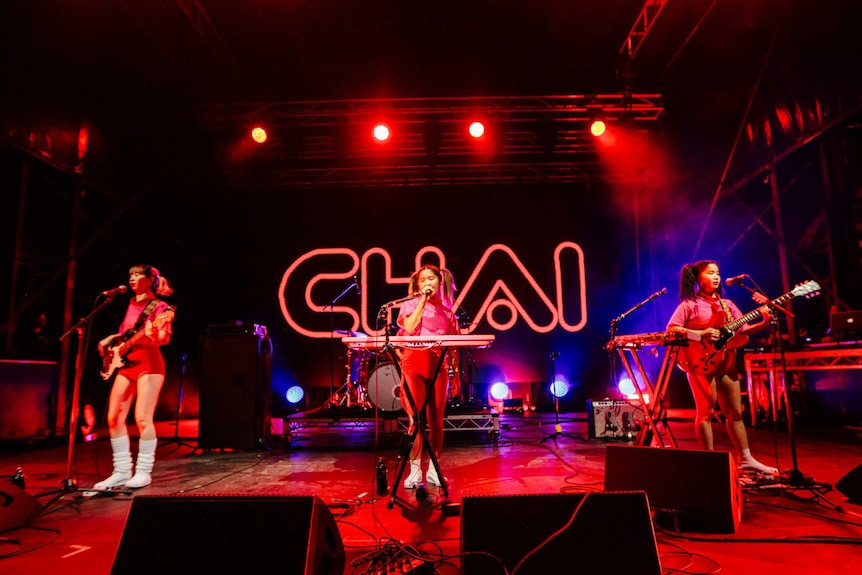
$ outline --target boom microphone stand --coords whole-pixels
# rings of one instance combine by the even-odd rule
[[[843,512],[843,508],[828,498],[823,494],[832,490],[832,484],[817,482],[811,477],[806,477],[798,466],[795,426],[792,407],[790,401],[788,389],[788,379],[781,324],[778,320],[777,310],[786,315],[793,315],[788,311],[777,304],[768,304],[773,313],[771,315],[771,324],[775,331],[775,347],[778,352],[782,383],[784,404],[788,425],[788,432],[790,443],[792,469],[786,472],[787,477],[785,488],[792,490],[805,490],[812,494],[815,498],[826,503],[839,512]],[[735,283],[752,294],[763,294],[763,292],[752,279],[758,289],[753,289],[740,282]]]
[[[105,307],[113,302],[116,293],[107,293],[101,303],[97,306],[86,316],[82,318],[58,339],[64,340],[73,333],[77,333],[77,346],[71,410],[69,420],[66,476],[61,482],[60,489],[39,494],[39,497],[48,496],[54,496],[50,502],[43,508],[43,514],[45,509],[65,494],[77,491],[77,484],[72,476],[72,470],[74,459],[74,449],[77,432],[78,413],[80,408],[80,391],[85,359],[85,351],[89,344],[89,333],[87,327],[93,317]],[[98,489],[88,488],[88,492],[132,493],[130,489]]]
[[[337,397],[337,393],[335,390],[335,377],[334,373],[335,351],[334,305],[351,290],[355,288],[358,294],[361,294],[360,284],[354,275],[353,282],[349,285],[340,293],[325,307],[329,307],[330,331],[331,336],[330,343],[330,397],[324,404],[324,408],[333,409],[342,402]],[[345,389],[345,398],[349,400],[349,389]],[[348,373],[347,382],[348,384],[350,379],[350,374]],[[348,360],[348,371],[349,373],[350,365]]]

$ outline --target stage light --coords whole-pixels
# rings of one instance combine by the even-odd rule
[[[493,399],[497,401],[501,401],[508,398],[510,393],[510,390],[507,384],[503,382],[497,382],[492,385],[490,390],[490,394]]]
[[[251,136],[254,141],[259,144],[263,144],[267,139],[267,134],[264,128],[258,126],[251,129]]]
[[[379,142],[385,142],[389,140],[391,136],[391,131],[388,125],[384,123],[378,123],[373,127],[372,134],[375,140]]]
[[[290,404],[294,405],[298,404],[304,399],[305,393],[302,387],[298,385],[293,385],[288,388],[285,394],[287,400]]]
[[[640,397],[637,392],[638,391],[631,379],[627,376],[623,376],[618,383],[618,389],[623,397],[629,400],[640,400]],[[649,404],[649,393],[642,391],[643,400],[647,404]]]
[[[560,398],[568,394],[570,390],[569,383],[562,379],[558,379],[549,386],[549,391],[552,396]]]
[[[479,121],[475,121],[470,124],[468,131],[472,137],[477,139],[483,137],[485,133],[485,125]]]
[[[629,377],[624,377],[620,379],[618,385],[618,389],[623,396],[627,397],[631,395],[636,393],[635,387],[633,383]]]
[[[590,128],[590,132],[593,136],[597,137],[601,137],[606,133],[607,127],[604,121],[600,120],[596,120],[591,123]]]

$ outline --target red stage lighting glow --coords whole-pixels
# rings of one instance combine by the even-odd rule
[[[607,127],[603,121],[600,120],[596,120],[591,123],[590,130],[591,134],[596,137],[600,137],[605,134]]]
[[[485,126],[482,122],[478,121],[473,121],[470,125],[468,129],[469,134],[474,138],[481,138],[485,133]]]
[[[264,143],[267,139],[267,134],[264,128],[257,126],[252,129],[251,134],[252,139],[257,143],[260,144]]]
[[[383,142],[388,141],[391,136],[391,132],[389,126],[383,123],[380,123],[375,125],[372,131],[372,134],[375,140],[379,142]]]

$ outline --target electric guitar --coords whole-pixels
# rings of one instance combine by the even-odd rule
[[[129,352],[135,344],[144,335],[146,330],[142,328],[136,332],[128,332],[117,338],[107,350],[102,361],[102,367],[100,374],[103,380],[109,380],[120,368],[133,365],[134,363],[128,361],[127,356]],[[175,306],[169,306],[166,311],[158,315],[152,322],[152,326],[157,329],[162,327],[173,320],[175,313]]]
[[[702,340],[698,341],[691,340],[687,346],[682,347],[677,363],[682,370],[690,374],[707,375],[720,370],[725,371],[733,366],[727,365],[733,361],[733,356],[726,351],[741,347],[747,343],[749,339],[746,335],[736,333],[742,326],[763,315],[759,308],[733,321],[726,323],[726,315],[724,311],[716,312],[707,324],[693,329],[703,329],[711,327],[720,330],[720,335],[715,341]],[[798,285],[791,291],[771,301],[768,305],[779,305],[796,297],[803,296],[812,297],[818,294],[821,288],[817,282],[810,280]]]

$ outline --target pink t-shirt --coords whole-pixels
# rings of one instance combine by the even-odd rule
[[[135,326],[141,314],[151,300],[145,300],[141,302],[133,299],[129,302],[124,319],[120,326],[118,333],[124,333]],[[147,319],[152,321],[165,312],[169,306],[165,301],[159,301],[148,315]],[[171,333],[171,322],[167,322],[161,326],[161,330]]]
[[[679,304],[669,321],[666,327],[677,326],[689,327],[696,326],[705,326],[710,323],[715,313],[722,310],[717,299],[702,296],[698,296],[694,299],[686,299]],[[737,306],[730,300],[722,298],[732,316],[731,321],[737,319],[743,315]]]
[[[399,315],[396,322],[401,328],[399,334],[413,335],[449,335],[458,333],[457,321],[453,312],[443,304],[441,300],[435,298],[429,299],[426,303],[416,330],[410,334],[406,334],[404,327],[404,318],[412,314],[421,300],[420,296],[401,304]]]

